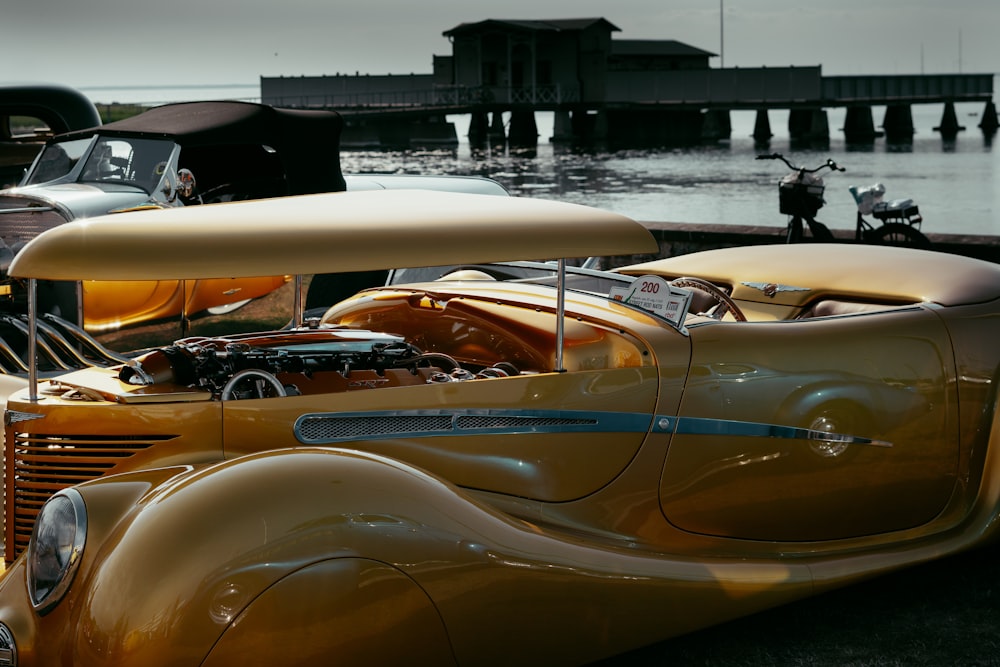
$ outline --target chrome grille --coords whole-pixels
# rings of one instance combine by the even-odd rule
[[[381,415],[379,416],[355,416],[351,417],[329,416],[319,416],[302,419],[298,426],[298,439],[304,443],[318,443],[336,440],[359,439],[368,437],[433,432],[451,429],[452,418],[448,415],[411,415],[403,416]]]
[[[14,480],[12,489],[7,489],[7,532],[6,559],[11,560],[27,546],[37,515],[45,501],[59,490],[99,477],[133,455],[174,436],[109,436],[51,435],[14,432],[12,453],[8,444],[8,456],[13,456]]]
[[[485,415],[463,415],[456,418],[456,425],[457,429],[474,430],[505,429],[544,428],[575,426],[592,425],[598,424],[597,419],[521,416]]]
[[[58,212],[47,207],[41,207],[31,201],[8,197],[0,197],[0,237],[8,246],[12,246],[16,243],[29,241],[42,232],[67,222]],[[31,208],[38,208],[34,212]]]
[[[344,441],[404,436],[434,435],[457,435],[496,432],[555,432],[596,426],[600,422],[594,417],[564,417],[545,415],[499,414],[471,412],[448,414],[320,414],[307,415],[300,418],[295,427],[295,433],[298,440],[304,444],[326,444]]]

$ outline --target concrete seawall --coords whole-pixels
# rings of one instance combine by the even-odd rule
[[[641,221],[660,243],[660,257],[667,257],[716,248],[749,245],[784,243],[784,227],[700,224],[690,223]],[[927,233],[935,251],[951,253],[1000,263],[1000,236],[948,234]],[[832,230],[837,239],[853,243],[854,230]]]

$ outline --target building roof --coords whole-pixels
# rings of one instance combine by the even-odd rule
[[[611,40],[611,56],[643,56],[658,55],[678,57],[712,57],[718,55],[675,40]]]
[[[605,25],[611,32],[620,31],[620,29],[603,18],[594,18],[561,19],[541,20],[514,20],[492,19],[471,23],[463,23],[441,34],[447,36],[496,30],[535,32],[548,32],[579,31],[600,23]]]

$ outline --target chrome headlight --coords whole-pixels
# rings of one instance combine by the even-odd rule
[[[70,488],[61,491],[47,501],[38,515],[27,551],[26,560],[27,585],[32,604],[39,614],[46,614],[62,599],[69,587],[77,570],[86,539],[87,525],[86,508],[81,494],[74,489]]]

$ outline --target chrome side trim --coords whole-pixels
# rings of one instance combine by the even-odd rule
[[[370,439],[486,435],[598,432],[620,432],[643,433],[649,431],[651,415],[643,413],[619,413],[582,411],[465,409],[461,410],[427,410],[304,414],[295,421],[294,429],[295,439],[304,444],[327,444]]]
[[[6,410],[4,414],[4,424],[8,425],[45,418],[45,413],[32,413],[13,410]]]
[[[811,291],[811,288],[805,287],[800,287],[781,284],[757,282],[751,282],[745,281],[740,284],[745,286],[760,290],[766,296],[772,298],[781,292],[792,292]]]
[[[850,434],[842,434],[774,424],[727,420],[632,413],[551,410],[499,410],[485,409],[309,413],[299,416],[294,425],[294,435],[300,443],[311,445],[392,438],[442,437],[447,436],[564,433],[606,433],[613,432],[673,434],[759,438],[798,439],[845,445],[863,445],[881,447],[893,447],[891,442]]]
[[[38,402],[38,379],[37,340],[38,333],[37,316],[37,278],[28,278],[28,322],[29,332],[27,352],[28,356],[28,368],[29,400],[33,403]]]
[[[774,424],[701,418],[680,417],[675,419],[674,434],[731,436],[744,437],[791,439],[803,439],[859,445],[867,445],[881,447],[893,447],[891,442],[849,434],[842,434]],[[668,417],[657,417],[658,421]]]

